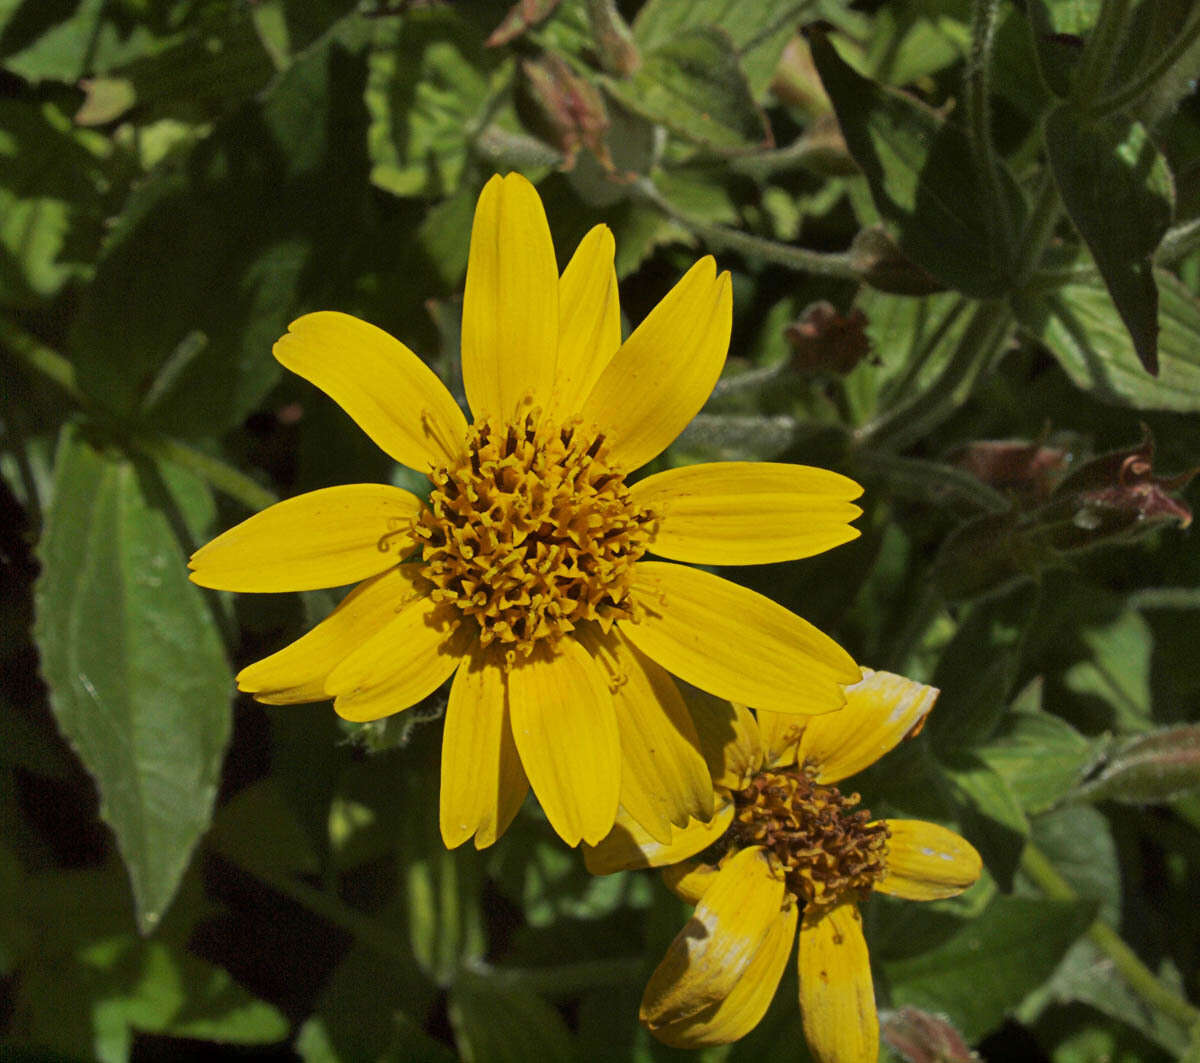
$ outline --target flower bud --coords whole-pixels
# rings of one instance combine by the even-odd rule
[[[870,353],[870,341],[865,332],[867,317],[860,308],[853,308],[848,314],[842,315],[828,301],[820,301],[809,305],[798,320],[785,329],[784,335],[793,352],[792,367],[800,371],[831,371],[838,374],[848,373]]]
[[[588,147],[607,168],[611,166],[605,137],[609,127],[608,117],[602,96],[597,88],[576,74],[562,58],[553,53],[546,53],[537,60],[522,60],[518,107],[527,125],[543,139],[557,148],[563,155],[563,169],[571,170],[581,147]]]
[[[962,1036],[946,1018],[908,1006],[893,1011],[880,1013],[880,1030],[882,1038],[895,1053],[908,1063],[971,1063],[979,1058],[970,1049]]]
[[[1125,741],[1111,751],[1096,771],[1075,790],[1074,797],[1088,801],[1113,800],[1123,803],[1144,804],[1166,802],[1200,786],[1200,725],[1192,724],[1160,730]]]

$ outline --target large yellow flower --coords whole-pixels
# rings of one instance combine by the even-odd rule
[[[856,809],[858,794],[843,794],[835,784],[872,763],[921,726],[938,690],[889,673],[864,670],[863,680],[848,689],[845,709],[807,720],[759,710],[756,718],[747,709],[706,698],[689,699],[719,796],[714,819],[677,830],[665,845],[623,813],[609,838],[584,854],[589,867],[597,875],[634,867],[662,867],[668,884],[697,909],[653,974],[644,993],[640,1017],[657,1038],[676,1047],[696,1047],[740,1039],[758,1023],[771,1002],[798,933],[799,998],[805,1034],[817,1063],[875,1063],[880,1034],[869,961],[858,905],[873,890],[915,900],[945,899],[975,883],[982,867],[977,851],[957,834],[931,823],[898,819],[871,820],[868,812]]]
[[[836,643],[782,606],[706,572],[642,557],[647,553],[699,564],[748,564],[806,557],[852,539],[859,485],[830,471],[788,464],[728,462],[664,471],[627,486],[625,475],[660,454],[698,411],[721,373],[731,332],[730,279],[706,256],[691,269],[622,344],[611,232],[601,225],[588,232],[560,277],[544,211],[533,185],[516,174],[490,180],[479,198],[471,237],[462,322],[462,371],[472,424],[430,369],[408,348],[376,327],[342,313],[322,312],[301,317],[273,348],[278,361],[328,393],[394,460],[431,477],[429,501],[390,485],[333,486],[278,503],[226,532],[192,556],[192,580],[206,587],[255,592],[296,591],[360,583],[327,619],[300,640],[239,673],[239,688],[272,705],[334,698],[335,711],[349,720],[369,721],[406,709],[453,676],[444,726],[440,819],[445,844],[489,845],[506,829],[531,784],[552,825],[569,844],[600,841],[612,827],[619,803],[659,838],[694,815],[712,815],[712,791],[692,722],[668,671],[711,693],[788,713],[833,711],[860,670]]]

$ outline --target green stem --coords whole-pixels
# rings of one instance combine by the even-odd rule
[[[1053,235],[1061,209],[1061,200],[1052,174],[1047,170],[1032,211],[1027,221],[1021,238],[1020,265],[1016,287],[1022,287],[1034,273],[1041,260],[1043,251]]]
[[[542,968],[497,967],[482,961],[471,964],[471,971],[487,978],[495,987],[519,989],[553,999],[568,997],[596,987],[629,984],[642,974],[644,962],[640,957],[588,961]]]
[[[1102,88],[1104,79],[1110,67],[1114,49],[1127,18],[1131,0],[1102,0],[1101,9],[1080,63],[1080,72],[1073,97],[1086,107],[1088,102]]]
[[[270,888],[294,901],[331,924],[349,933],[356,942],[377,952],[410,963],[412,958],[412,950],[406,937],[387,925],[346,904],[333,894],[327,893],[289,875],[266,871],[261,868],[253,868],[251,873]]]
[[[979,302],[940,376],[913,400],[888,410],[855,432],[856,443],[867,448],[892,451],[903,449],[915,442],[948,416],[963,390],[984,370],[1008,332],[1011,321],[1011,311],[1003,300]]]
[[[990,66],[998,9],[998,0],[974,0],[973,6],[971,55],[965,85],[968,136],[976,168],[988,200],[988,219],[992,237],[1002,252],[1004,261],[1009,261],[1011,224],[1006,200],[999,176],[999,166],[992,141],[990,125]]]
[[[1157,83],[1200,37],[1200,7],[1194,7],[1189,21],[1151,66],[1123,87],[1085,106],[1090,113],[1101,116],[1121,111],[1137,101],[1154,87]]]
[[[209,483],[213,488],[243,504],[247,509],[257,511],[278,502],[277,496],[240,471],[215,457],[177,440],[161,436],[137,436],[131,441],[134,447],[149,456],[172,462],[191,471]]]
[[[0,318],[0,340],[16,357],[23,365],[51,381],[61,389],[79,406],[88,407],[88,400],[78,386],[74,367],[67,359],[33,335],[7,319]]]
[[[1167,265],[1177,261],[1200,247],[1200,218],[1196,218],[1169,229],[1154,255],[1156,264]]]
[[[632,188],[643,200],[709,244],[796,270],[816,275],[848,280],[858,280],[849,252],[827,253],[798,248],[722,226],[708,223],[689,217],[664,198],[648,178],[640,178]]]
[[[1168,987],[1146,966],[1113,928],[1098,918],[1086,932],[1088,939],[1108,957],[1132,990],[1152,1007],[1190,1028],[1200,1020],[1200,1010]],[[1079,900],[1079,894],[1052,864],[1048,857],[1032,843],[1027,843],[1021,858],[1021,868],[1049,898],[1061,900]]]

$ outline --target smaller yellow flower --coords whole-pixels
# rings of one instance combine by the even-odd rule
[[[642,1000],[640,1019],[659,1040],[676,1047],[690,1048],[731,1042],[745,1035],[760,1021],[773,997],[799,929],[799,996],[806,1039],[817,1063],[874,1063],[878,1054],[879,1028],[868,956],[858,906],[873,890],[919,901],[943,898],[962,892],[978,879],[982,863],[975,849],[955,833],[929,822],[872,818],[857,807],[859,795],[842,793],[835,784],[868,766],[921,727],[939,691],[900,676],[864,669],[864,680],[846,689],[847,703],[839,712],[808,718],[747,709],[697,693],[688,698],[718,795],[718,812],[708,824],[694,821],[661,844],[622,812],[612,833],[595,848],[584,848],[588,867],[596,875],[634,867],[662,867],[667,884],[697,909],[651,977]]]

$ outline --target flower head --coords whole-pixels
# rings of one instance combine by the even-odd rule
[[[859,485],[833,472],[797,465],[733,462],[668,470],[630,484],[627,475],[662,452],[702,406],[723,368],[731,331],[730,279],[707,257],[698,261],[622,344],[611,232],[599,225],[586,235],[560,276],[544,211],[534,187],[518,174],[490,180],[479,198],[471,238],[462,323],[462,372],[472,423],[431,370],[409,348],[376,327],[342,313],[324,312],[302,316],[273,348],[278,361],[328,393],[394,460],[430,476],[429,500],[389,485],[334,486],[281,502],[224,533],[192,556],[193,581],[218,589],[269,592],[359,584],[328,618],[294,644],[242,670],[237,685],[267,704],[333,699],[338,714],[355,722],[377,719],[416,704],[452,676],[442,749],[441,830],[447,844],[489,845],[504,831],[531,785],[556,831],[570,844],[600,841],[611,829],[619,803],[657,838],[712,810],[712,790],[693,723],[670,673],[710,692],[788,713],[828,712],[843,704],[842,686],[861,674],[851,658],[827,636],[770,600],[705,572],[645,556],[704,564],[747,564],[807,557],[854,538]]]
[[[641,1019],[659,1039],[680,1048],[735,1041],[757,1025],[771,1002],[797,936],[800,1001],[804,1031],[818,1063],[874,1063],[880,1037],[869,963],[858,906],[873,890],[919,901],[956,895],[976,881],[982,868],[978,854],[965,840],[945,828],[921,821],[873,818],[836,784],[872,763],[922,725],[938,691],[890,673],[864,670],[864,679],[848,689],[845,709],[810,719],[745,709],[707,697],[691,703],[718,794],[715,817],[675,831],[665,844],[623,814],[608,839],[584,853],[591,871],[602,874],[629,867],[660,866],[669,885],[697,908],[650,979],[642,999]]]

